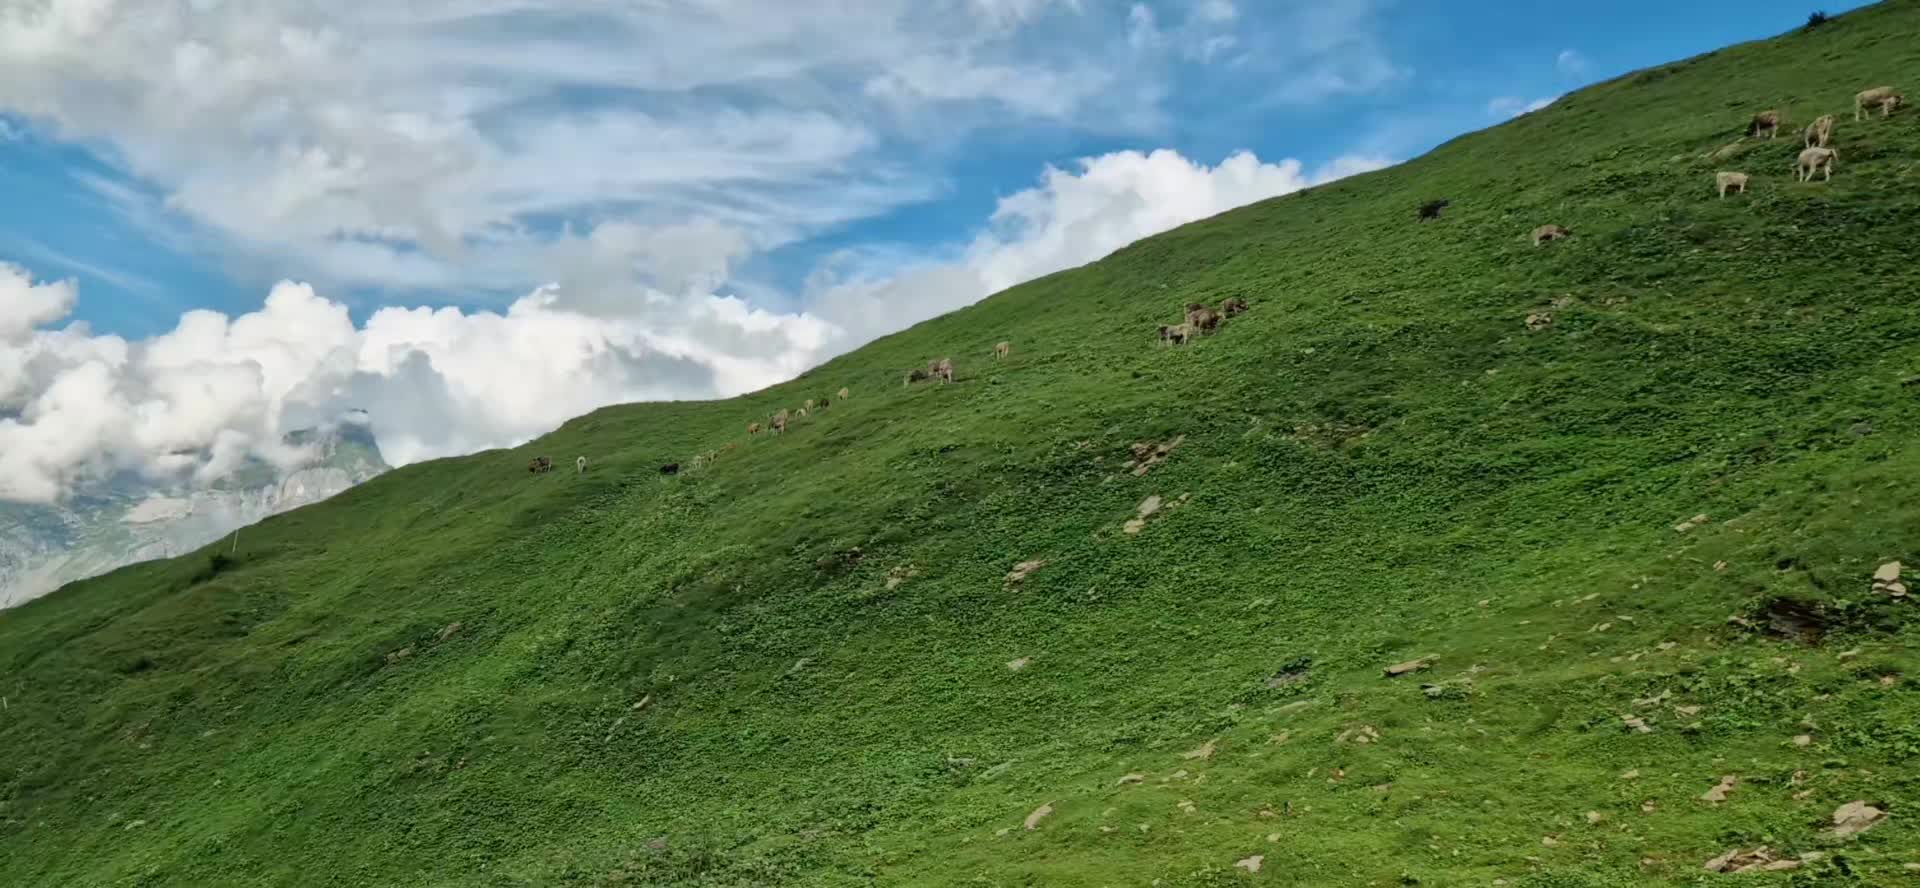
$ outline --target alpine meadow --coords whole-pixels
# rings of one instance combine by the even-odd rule
[[[0,613],[0,884],[16,886],[1376,886],[1909,885],[1920,879],[1920,648],[1920,409],[1920,109],[1897,103],[1855,117],[1855,94],[1884,84],[1920,96],[1920,1],[1892,0],[1793,32],[1605,82],[1411,161],[1192,223],[885,338],[776,387],[728,401],[631,404],[586,415],[523,447],[407,466],[184,557],[135,565]],[[1797,181],[1804,128],[1834,114],[1832,177]],[[1248,308],[1172,345],[1158,331],[1238,296]],[[1769,108],[1782,117],[1778,138],[1742,135]],[[950,357],[954,381],[902,379]],[[1748,188],[1719,195],[1716,173],[1747,172]],[[746,432],[786,409],[785,431]],[[1535,245],[1544,224],[1571,234]]]

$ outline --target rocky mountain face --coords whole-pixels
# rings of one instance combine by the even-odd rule
[[[88,486],[63,502],[51,505],[0,502],[0,607],[10,607],[51,592],[64,584],[98,575],[132,563],[185,553],[276,513],[323,500],[388,470],[369,427],[362,422],[343,422],[327,428],[295,431],[287,442],[313,448],[313,461],[287,472],[256,461],[209,487],[166,486],[129,474]]]

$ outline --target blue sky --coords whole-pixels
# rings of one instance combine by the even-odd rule
[[[1629,70],[1786,30],[1805,20],[1805,2],[1705,0],[1684,4],[1623,0],[1601,4],[1322,2],[1313,7],[1347,9],[1319,25],[1328,33],[1290,35],[1305,4],[1241,2],[1218,35],[1241,40],[1273,28],[1267,39],[1363,43],[1390,71],[1354,90],[1268,90],[1273,69],[1195,56],[1178,58],[1154,71],[1152,83],[1117,82],[1109,102],[1061,114],[1024,114],[976,101],[902,109],[906,131],[873,130],[876,147],[836,159],[858,181],[858,166],[898,164],[886,195],[845,209],[850,217],[800,221],[732,264],[740,286],[784,310],[803,306],[802,282],[823,258],[838,251],[868,251],[900,261],[950,251],[980,231],[1000,197],[1033,186],[1042,169],[1118,150],[1168,148],[1204,165],[1246,148],[1267,161],[1297,157],[1311,170],[1346,154],[1402,160],[1460,132],[1498,122],[1488,104],[1502,98],[1535,101]],[[153,157],[192,149],[193,140],[159,149],[146,142],[181,141],[141,112],[116,120],[61,119],[64,109],[35,108],[13,97],[0,147],[0,256],[48,277],[76,277],[82,289],[76,316],[99,329],[139,337],[169,329],[185,308],[248,311],[281,277],[329,282],[327,295],[349,303],[359,318],[381,304],[501,305],[556,272],[533,259],[492,281],[450,277],[443,283],[342,274],[335,251],[285,248],[312,233],[260,231],[265,243],[240,242],[212,212],[168,204],[186,176],[217,177],[219,173]],[[699,83],[679,92],[656,84],[545,89],[492,116],[511,127],[526,106],[659,108],[696,116],[704,108],[832,108],[834,99],[806,93],[836,87],[833,56],[795,50],[793,98],[775,76],[763,83]],[[1010,64],[1064,56],[1021,41],[1084,40],[1093,66],[1130,23],[1131,4],[1087,2],[994,50]],[[592,17],[553,16],[534,21],[479,14],[435,34],[436,49],[479,52],[500,42],[592,43]],[[528,212],[521,221],[538,233],[620,216],[621,208],[582,201]],[[199,132],[193,139],[273,145],[271,132],[235,125],[230,132]],[[699,212],[695,193],[634,214],[669,221]],[[94,67],[52,61],[42,76],[98,78],[101,90],[118,84]],[[1174,31],[1192,3],[1148,4],[1160,29]],[[806,40],[805,26],[795,24],[762,61],[775,68],[781,40]],[[1159,119],[1128,122],[1111,118],[1115,107]],[[258,105],[301,98],[289,92],[252,97]],[[701,28],[699,16],[662,24],[666,27]],[[451,42],[448,34],[473,35],[471,46]],[[956,123],[949,138],[923,134]],[[427,89],[464,86],[438,77]],[[1157,90],[1151,100],[1127,92]]]

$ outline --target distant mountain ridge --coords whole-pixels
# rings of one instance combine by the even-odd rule
[[[313,461],[286,472],[258,459],[205,487],[158,485],[129,472],[85,487],[64,502],[53,505],[0,503],[0,607],[11,607],[53,591],[63,585],[142,561],[179,555],[271,515],[328,498],[389,470],[369,425],[357,416],[327,426],[297,430],[284,437],[287,444],[316,448]]]

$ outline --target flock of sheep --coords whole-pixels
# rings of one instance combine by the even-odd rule
[[[1832,145],[1835,123],[1834,115],[1826,113],[1805,128],[1803,135],[1804,146],[1795,163],[1797,181],[1809,182],[1818,174],[1824,182],[1830,180],[1838,152]],[[1890,86],[1881,86],[1860,91],[1855,97],[1854,118],[1856,122],[1869,118],[1872,109],[1878,108],[1883,119],[1905,103],[1905,96]],[[1766,110],[1755,114],[1747,129],[1748,136],[1776,138],[1783,123],[1783,115],[1777,110]],[[1723,171],[1716,173],[1716,189],[1723,200],[1730,191],[1744,193],[1751,177],[1745,172]]]
[[[1808,182],[1818,175],[1828,182],[1839,153],[1832,146],[1836,119],[1831,113],[1819,117],[1804,129],[1804,145],[1795,162],[1797,181]],[[1854,120],[1860,121],[1868,118],[1872,109],[1878,108],[1884,120],[1905,103],[1904,95],[1891,86],[1881,86],[1860,91],[1855,97]],[[1771,109],[1755,113],[1746,130],[1748,136],[1775,138],[1784,121],[1781,112]],[[1719,197],[1724,199],[1729,192],[1745,193],[1751,178],[1747,172],[1722,171],[1715,173],[1715,184]],[[1555,223],[1537,227],[1531,235],[1534,246],[1571,236],[1571,230]],[[1419,207],[1419,217],[1422,221],[1437,218],[1448,202],[1438,199]]]
[[[1174,325],[1158,325],[1158,340],[1161,345],[1168,346],[1184,344],[1199,335],[1206,335],[1215,332],[1227,319],[1247,311],[1249,306],[1244,298],[1236,296],[1223,301],[1217,311],[1200,303],[1187,303],[1184,323]]]
[[[1184,323],[1158,326],[1158,341],[1163,346],[1180,345],[1218,330],[1225,320],[1249,310],[1245,298],[1233,297],[1224,300],[1217,310],[1196,302],[1187,304]],[[1835,115],[1825,114],[1804,129],[1804,147],[1795,160],[1797,181],[1809,182],[1817,175],[1829,182],[1838,153],[1833,147]],[[1884,120],[1905,103],[1905,96],[1890,85],[1861,90],[1855,97],[1854,120],[1864,121],[1876,107]],[[747,432],[750,437],[766,432],[784,434],[791,421],[827,409],[835,399],[807,399],[797,410],[779,409],[764,422],[749,422]],[[904,384],[938,379],[942,384],[955,382],[955,366],[951,358],[941,358],[907,372]],[[1771,109],[1755,114],[1745,132],[1748,136],[1776,138],[1783,123],[1782,113]],[[1729,192],[1745,193],[1751,177],[1746,172],[1722,171],[1715,173],[1715,187],[1723,200]],[[1531,235],[1534,246],[1571,236],[1573,231],[1555,223],[1537,227]],[[1436,199],[1419,207],[1419,220],[1437,219],[1449,201]],[[733,443],[694,456],[692,465],[697,469],[737,446]],[[540,456],[529,461],[528,471],[537,474],[553,471],[550,457]],[[994,345],[995,361],[1011,356],[1012,344],[1004,341]],[[659,467],[663,475],[678,474],[678,462]],[[577,473],[586,472],[587,458],[581,455],[575,462]],[[848,387],[836,392],[837,400],[844,401],[851,397]]]

